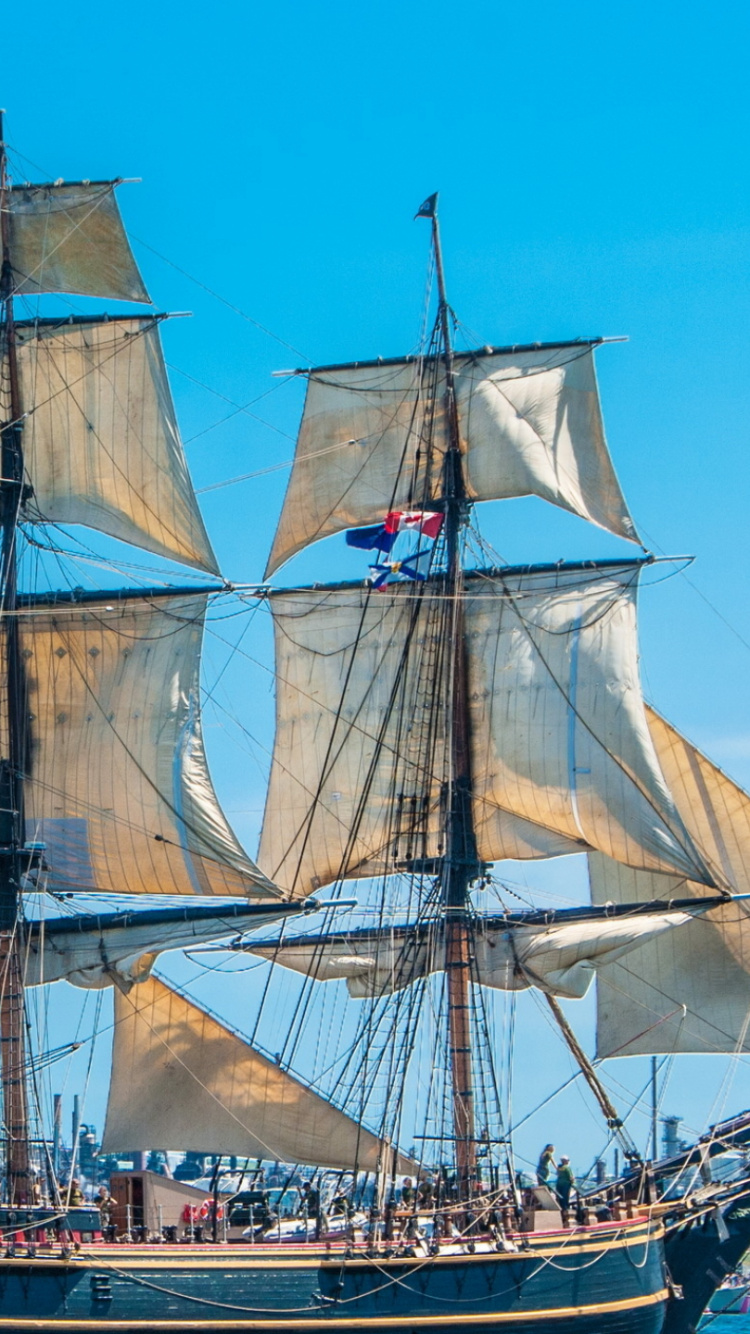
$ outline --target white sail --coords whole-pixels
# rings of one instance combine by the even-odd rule
[[[13,279],[13,292],[20,295],[59,292],[146,303],[150,300],[135,262],[122,223],[114,192],[115,182],[16,186],[9,192],[10,256]]]
[[[187,468],[163,360],[157,323],[152,319],[41,321],[17,326],[17,356],[21,404],[26,416],[23,437],[25,471],[33,493],[25,508],[27,516],[38,521],[83,524],[150,551],[211,572],[218,568],[199,510]]]
[[[637,566],[627,563],[605,571],[565,570],[466,579],[465,616],[474,818],[480,859],[531,858],[597,848],[627,864],[678,873],[712,884],[712,874],[678,815],[658,763],[644,713],[638,672],[635,611]],[[376,594],[360,588],[272,593],[277,665],[277,728],[259,858],[266,874],[298,898],[342,876],[379,874],[442,853],[442,794],[448,776],[443,715],[434,698],[448,699],[450,656],[444,649],[453,613],[437,579],[419,589],[397,586]]]
[[[155,1146],[268,1158],[335,1168],[376,1169],[383,1147],[378,1139],[333,1105],[179,993],[152,976],[125,995],[115,991],[115,1031],[112,1078],[102,1147],[105,1152]],[[403,1159],[396,1170],[409,1170],[410,1164]]]
[[[663,913],[537,925],[504,927],[476,919],[473,939],[472,979],[483,985],[510,992],[534,987],[558,996],[577,999],[585,995],[597,970],[629,953],[639,945],[691,920],[687,911],[666,909]],[[322,982],[346,978],[349,993],[356,998],[378,996],[403,988],[417,979],[445,968],[445,954],[440,923],[431,929],[399,927],[381,932],[354,932],[330,938],[292,939],[253,946],[252,952]]]
[[[181,950],[262,926],[289,915],[289,906],[277,900],[266,907],[234,901],[207,905],[189,900],[184,907],[91,915],[74,914],[61,918],[42,918],[26,923],[24,939],[24,982],[26,986],[38,986],[62,980],[85,989],[100,989],[116,985],[125,990],[149,975],[159,955],[165,951]]]
[[[308,543],[345,529],[379,521],[391,510],[426,507],[441,494],[443,461],[446,444],[443,407],[444,377],[433,361],[417,359],[311,371],[294,464],[267,571],[269,575]],[[485,500],[536,495],[630,540],[638,540],[607,450],[590,344],[456,356],[455,382],[467,492],[472,500]]]
[[[218,804],[206,765],[199,711],[199,668],[206,595],[175,595],[150,601],[144,597],[30,608],[19,612],[21,649],[27,695],[30,736],[29,774],[24,788],[27,838],[44,844],[48,872],[41,875],[55,889],[91,889],[130,893],[278,895],[277,890],[242,851]]]
[[[750,1050],[750,904],[741,899],[730,900],[694,921],[666,941],[649,942],[621,964],[617,963],[600,974],[598,989],[597,1048],[599,1056],[684,1052],[708,1053]],[[687,825],[725,875],[726,881],[737,894],[750,894],[750,797],[653,710],[648,710],[649,724],[663,769]],[[658,902],[705,892],[692,881],[630,870],[599,854],[588,857],[593,903]]]

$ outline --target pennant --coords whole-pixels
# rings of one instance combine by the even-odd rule
[[[420,218],[433,218],[436,216],[438,196],[438,191],[426,198],[415,215],[415,219]]]
[[[350,547],[367,550],[377,549],[387,554],[391,551],[396,540],[398,529],[388,530],[385,523],[373,526],[347,531],[345,541]]]

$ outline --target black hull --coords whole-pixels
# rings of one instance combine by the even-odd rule
[[[727,1276],[735,1270],[744,1254],[750,1247],[750,1191],[742,1194],[723,1211],[722,1217],[727,1236],[711,1212],[694,1221],[684,1223],[668,1233],[665,1244],[665,1256],[671,1279],[683,1289],[683,1300],[670,1302],[664,1327],[664,1334],[693,1334],[713,1294]]]
[[[635,1220],[629,1223],[533,1237],[528,1248],[514,1253],[485,1252],[408,1257],[346,1257],[342,1249],[318,1247],[208,1246],[92,1246],[71,1257],[0,1258],[0,1330],[115,1330],[140,1334],[147,1330],[197,1330],[312,1331],[322,1328],[378,1334],[391,1330],[428,1334],[472,1328],[509,1334],[572,1334],[587,1329],[593,1334],[662,1334],[667,1297],[664,1273],[663,1231],[659,1224]]]

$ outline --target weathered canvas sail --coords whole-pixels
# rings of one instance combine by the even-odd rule
[[[558,996],[578,999],[585,995],[597,969],[618,959],[643,943],[691,920],[689,912],[667,909],[659,914],[507,928],[494,922],[475,921],[472,979],[481,984],[510,992],[534,987]],[[352,997],[378,996],[407,986],[416,979],[445,968],[445,951],[440,922],[431,927],[395,928],[388,931],[356,930],[340,935],[274,941],[253,946],[252,952],[321,981],[345,979]]]
[[[638,670],[635,613],[637,565],[626,564],[605,570],[576,569],[468,577],[465,612],[474,820],[481,859],[530,858],[598,848],[626,864],[679,873],[710,884],[713,876],[676,810],[659,766],[643,710]],[[434,700],[448,700],[446,640],[451,614],[437,579],[415,590],[397,586],[375,595],[360,587],[271,594],[277,657],[277,729],[259,859],[268,876],[297,897],[344,875],[372,875],[441,856],[445,780],[444,717]]]
[[[15,186],[10,193],[10,252],[15,294],[65,292],[126,301],[150,302],[134,259],[122,223],[114,192],[116,182]]]
[[[36,986],[63,980],[82,988],[99,989],[117,984],[123,991],[148,976],[159,954],[166,950],[181,950],[239,932],[253,930],[294,913],[295,909],[277,900],[262,906],[258,903],[236,902],[204,905],[199,899],[186,899],[184,906],[95,914],[72,914],[62,917],[38,919],[27,923],[24,942],[24,980],[26,986]]]
[[[23,435],[25,470],[33,492],[26,506],[27,516],[38,521],[84,524],[142,548],[214,573],[217,566],[195,497],[182,446],[163,359],[157,322],[150,318],[102,320],[38,321],[17,326],[17,357],[22,407],[27,414]]]
[[[132,893],[277,895],[276,889],[242,851],[218,804],[206,765],[199,714],[199,668],[206,595],[177,595],[151,600],[139,597],[31,607],[19,613],[30,726],[29,775],[24,789],[28,839],[45,844],[49,886],[58,889],[93,889]]]
[[[710,1053],[750,1050],[750,903],[730,899],[716,910],[694,921],[665,941],[654,941],[637,950],[626,962],[614,964],[600,975],[598,989],[597,1048],[599,1056],[684,1052]],[[649,724],[664,772],[688,827],[724,873],[729,885],[739,894],[750,893],[750,797],[653,710],[648,710]],[[598,855],[589,855],[592,902],[667,902],[676,896],[700,895],[703,891],[693,882],[629,869]]]
[[[390,510],[423,507],[440,496],[442,466],[447,443],[443,418],[444,378],[428,358],[311,371],[295,460],[267,571],[269,575],[308,543],[344,529],[378,521]],[[455,363],[456,393],[468,497],[483,500],[536,495],[633,541],[637,537],[607,450],[590,343],[575,345],[457,355]]]
[[[251,1156],[336,1168],[376,1169],[381,1152],[379,1140],[326,1100],[179,993],[152,977],[125,995],[115,992],[115,1030],[112,1079],[102,1148],[106,1151],[159,1146]],[[406,1161],[397,1170],[410,1170]]]

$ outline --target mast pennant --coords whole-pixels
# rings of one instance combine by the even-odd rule
[[[207,768],[200,721],[199,664],[207,595],[177,593],[152,601],[140,595],[52,607],[27,605],[17,612],[29,725],[25,803],[27,840],[44,846],[42,867],[31,873],[29,884],[56,890],[98,890],[123,893],[246,895],[253,898],[280,894],[241,849],[219,806]],[[7,707],[4,701],[2,726],[7,726]]]
[[[9,246],[12,283],[11,295],[34,295],[44,293],[69,293],[118,300],[149,303],[150,299],[134,259],[122,222],[114,192],[117,181],[107,182],[15,186],[5,195],[9,205]]]
[[[639,563],[624,563],[605,569],[551,567],[535,572],[490,572],[467,575],[463,594],[473,823],[480,862],[552,856],[596,848],[627,865],[675,874],[712,886],[715,877],[676,809],[658,761],[644,713],[637,661],[636,596]],[[304,898],[318,886],[341,878],[409,870],[437,872],[444,849],[444,795],[448,769],[445,736],[434,704],[448,693],[450,665],[442,647],[454,612],[442,579],[433,577],[414,591],[402,584],[374,594],[356,586],[271,593],[277,656],[277,728],[259,858],[266,873],[292,896]]]
[[[625,961],[613,963],[600,973],[597,995],[597,1050],[599,1057],[668,1053],[750,1052],[750,949],[748,945],[748,904],[743,898],[728,898],[709,914],[700,916],[665,941],[649,941]],[[655,711],[648,708],[648,721],[660,762],[688,830],[722,870],[725,880],[736,893],[747,896],[750,886],[750,797]],[[623,867],[602,854],[589,854],[592,899],[595,904],[633,902],[668,905],[675,897],[703,893],[696,883]]]
[[[253,1156],[326,1167],[375,1171],[384,1157],[390,1167],[391,1148],[294,1075],[285,1070],[186,997],[152,977],[125,995],[115,991],[115,1032],[110,1093],[102,1147],[105,1152],[159,1146],[190,1150]],[[393,1172],[414,1171],[415,1163],[397,1154]]]
[[[218,570],[189,476],[166,373],[157,321],[154,317],[21,321],[16,326],[16,352],[21,405],[26,417],[24,433],[25,472],[31,489],[21,516],[33,522],[80,523],[157,554],[212,573]]]
[[[445,415],[445,369],[431,357],[316,369],[308,372],[308,388],[293,468],[267,571],[267,577],[308,544],[342,530],[375,524],[393,510],[429,509],[442,495],[443,464],[450,437]],[[487,349],[453,356],[452,371],[467,499],[476,501],[536,495],[633,542],[638,540],[607,449],[593,361],[593,342],[542,346],[525,349]]]

